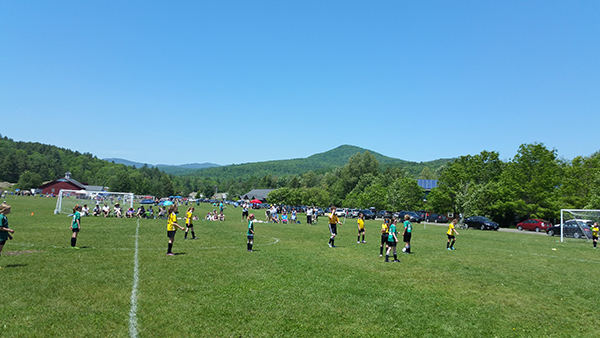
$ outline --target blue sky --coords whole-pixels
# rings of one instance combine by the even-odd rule
[[[540,142],[567,159],[599,151],[598,134],[600,111],[600,1],[124,1],[0,1],[0,133],[15,140],[41,142],[93,154],[101,158],[117,157],[153,164],[179,164],[197,162],[225,164],[305,157],[349,143],[393,157],[411,161],[424,161],[497,150],[503,159],[513,158],[520,144]]]

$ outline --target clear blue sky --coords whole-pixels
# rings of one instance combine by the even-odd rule
[[[600,151],[600,1],[126,1],[0,1],[0,133],[15,140],[41,142],[93,154],[101,158],[116,157],[153,164],[179,164],[197,162],[225,164],[305,157],[348,143],[404,160],[423,161],[478,153],[483,150],[498,151],[503,159],[513,158],[520,144],[540,142],[567,159]]]

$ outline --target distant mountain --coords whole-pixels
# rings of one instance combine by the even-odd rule
[[[220,167],[220,165],[212,163],[192,163],[179,165],[175,165],[157,164],[158,165],[140,163],[119,158],[105,158],[104,160],[111,162],[122,164],[129,166],[135,166],[136,168],[140,168],[147,164],[149,168],[150,167],[157,167],[169,174],[179,175],[189,173],[201,169],[216,167]]]
[[[385,156],[376,152],[355,146],[349,145],[343,145],[328,151],[312,155],[306,158],[301,158],[260,162],[240,164],[201,169],[186,174],[197,177],[204,177],[213,179],[220,178],[224,179],[234,177],[244,179],[251,176],[262,177],[269,174],[272,176],[296,175],[305,173],[309,171],[320,172],[325,172],[337,167],[340,167],[348,163],[348,159],[353,155],[368,151],[375,156],[380,163],[382,167],[393,166],[399,166],[403,168],[410,174],[416,178],[426,165],[433,171],[453,159],[442,159],[426,162],[412,162]]]

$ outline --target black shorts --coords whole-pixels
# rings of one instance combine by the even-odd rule
[[[390,247],[396,247],[397,245],[398,244],[394,241],[387,241],[387,245]]]
[[[80,228],[72,228],[72,232],[79,232],[80,230]]]
[[[186,225],[186,227],[190,228],[194,226],[193,225],[192,223],[188,223],[190,224]]]
[[[167,231],[167,236],[168,238],[172,238],[175,237],[176,231]]]
[[[594,240],[598,240],[598,236],[592,236],[593,241]]]
[[[242,214],[242,216],[248,216],[248,211],[243,211]]]
[[[365,231],[365,230],[363,227],[362,229],[358,229],[358,233],[361,234],[359,233],[364,233]]]
[[[455,239],[455,236],[453,235],[447,235],[449,240],[454,239]]]
[[[6,242],[6,240],[1,240],[0,242],[0,246],[5,244]]]
[[[337,235],[337,224],[329,224],[329,229],[332,236]]]
[[[390,235],[386,234],[382,234],[381,237],[381,244],[383,244],[387,243],[388,237]]]
[[[254,236],[254,234],[250,234],[252,235],[247,235],[247,239],[249,240],[253,240]]]
[[[408,232],[403,235],[403,241],[409,243],[410,243],[411,239],[411,237],[412,233],[408,233]]]

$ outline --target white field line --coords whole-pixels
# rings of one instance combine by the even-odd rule
[[[133,282],[131,296],[131,306],[129,316],[129,333],[130,337],[134,338],[138,338],[137,321],[137,295],[139,279],[139,263],[138,254],[139,222],[139,218],[137,221],[135,240],[134,265]]]
[[[567,257],[561,257],[553,255],[542,254],[538,253],[525,252],[513,250],[500,249],[494,248],[486,248],[489,250],[501,251],[505,252],[522,254],[542,257],[553,258],[572,261],[590,263],[600,264],[600,261],[596,261],[584,259]]]

